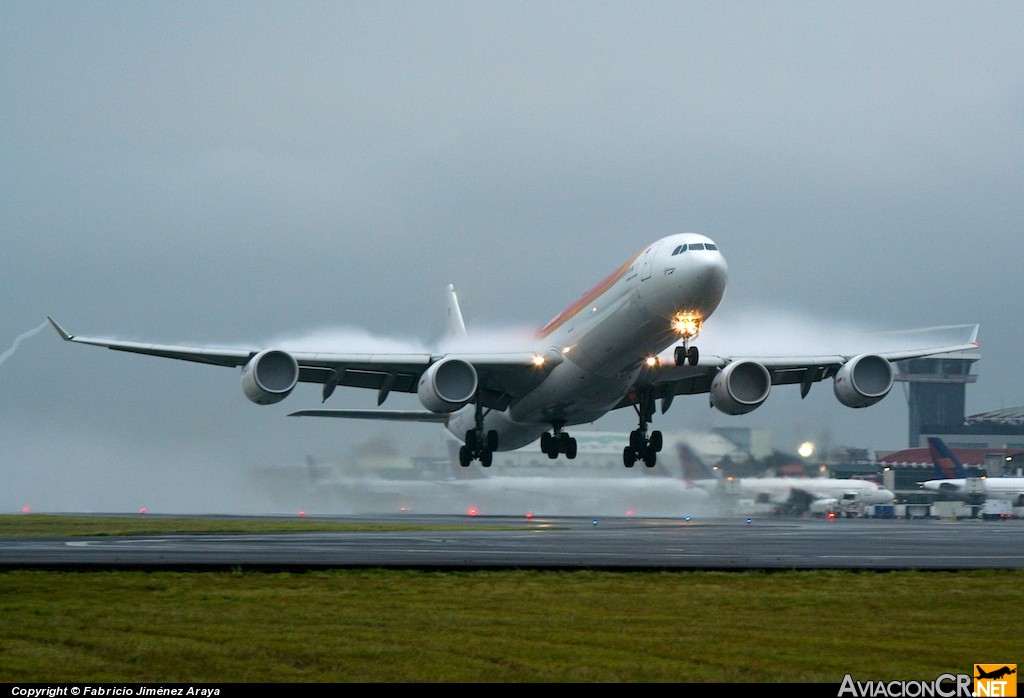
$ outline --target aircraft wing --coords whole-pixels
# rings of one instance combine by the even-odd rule
[[[485,408],[505,409],[511,401],[539,384],[562,358],[554,352],[542,357],[530,352],[515,352],[490,354],[367,353],[288,352],[299,365],[299,382],[318,383],[324,385],[323,400],[327,399],[337,386],[356,387],[378,391],[378,406],[392,392],[416,393],[421,375],[434,363],[444,357],[454,357],[472,364],[477,373],[481,402]],[[64,341],[103,347],[114,350],[228,367],[243,367],[261,351],[254,348],[225,348],[156,344],[80,336],[69,333],[51,318],[47,318]],[[368,411],[355,411],[350,414],[337,413],[329,416],[407,420],[415,419],[412,413],[404,414]]]
[[[669,401],[676,395],[708,393],[715,375],[730,363],[747,361],[759,363],[769,371],[773,385],[800,384],[804,396],[813,383],[835,376],[846,363],[855,357],[870,354],[895,362],[947,353],[977,349],[978,324],[927,328],[873,335],[874,345],[869,339],[861,349],[842,353],[799,356],[722,356],[702,354],[697,365],[676,366],[672,360],[664,361],[644,374],[637,387],[654,387],[656,396]],[[663,404],[662,412],[668,408]]]

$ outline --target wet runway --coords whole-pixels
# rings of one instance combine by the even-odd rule
[[[1024,569],[1024,520],[987,521],[977,520],[782,519],[538,518],[443,516],[373,518],[378,522],[421,525],[438,530],[357,532],[250,534],[221,533],[53,538],[0,538],[0,568],[99,569],[241,569],[286,570],[370,567],[449,570],[466,569],[741,570],[826,569],[863,570]],[[368,521],[345,517],[338,521]]]

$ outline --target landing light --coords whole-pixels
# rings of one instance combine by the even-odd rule
[[[689,339],[697,336],[701,330],[702,322],[702,318],[700,314],[693,312],[677,313],[673,321],[674,329],[684,338]]]
[[[654,356],[648,356],[645,361],[647,366],[652,368],[660,365],[660,361],[658,357]]]
[[[545,362],[544,357],[539,355],[535,355],[532,361],[535,366],[542,366]]]

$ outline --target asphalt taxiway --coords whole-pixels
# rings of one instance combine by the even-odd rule
[[[0,568],[95,569],[243,569],[284,570],[368,567],[451,570],[462,569],[741,570],[824,569],[865,570],[1024,569],[1024,520],[985,521],[977,520],[776,519],[542,518],[429,516],[376,518],[378,522],[416,524],[424,529],[371,532],[217,533],[50,538],[0,537]],[[339,521],[368,521],[344,517]]]

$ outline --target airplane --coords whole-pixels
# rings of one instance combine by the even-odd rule
[[[780,512],[798,516],[808,512],[821,513],[838,510],[841,505],[867,505],[890,504],[895,501],[895,493],[874,482],[851,478],[847,479],[810,477],[793,478],[789,477],[755,477],[734,479],[740,498],[776,505]],[[712,486],[721,487],[721,483],[713,481]]]
[[[1010,476],[971,478],[962,462],[941,438],[930,436],[927,440],[937,478],[919,483],[922,489],[965,498],[972,493],[972,482],[981,482],[980,488],[985,497],[998,500],[1011,500],[1014,507],[1024,506],[1024,477],[1014,477]]]
[[[937,339],[932,331],[921,331],[919,344],[895,350],[786,357],[703,356],[693,342],[724,298],[729,266],[715,241],[698,233],[677,233],[645,246],[537,332],[532,345],[498,353],[446,351],[401,354],[289,352],[275,347],[242,349],[151,344],[72,335],[51,318],[47,318],[63,340],[123,351],[242,369],[242,389],[247,398],[261,406],[277,403],[289,396],[299,382],[323,384],[322,401],[326,401],[339,385],[377,391],[377,409],[301,409],[288,415],[432,422],[445,425],[463,444],[459,456],[463,468],[476,461],[489,468],[495,451],[514,450],[540,439],[541,450],[551,459],[576,456],[576,443],[566,428],[591,423],[616,409],[634,409],[638,423],[622,453],[627,468],[639,461],[652,468],[663,445],[662,432],[648,430],[659,401],[664,414],[677,395],[708,394],[710,405],[729,415],[744,415],[764,404],[773,385],[797,384],[805,397],[813,384],[831,377],[837,400],[853,409],[867,407],[886,397],[894,383],[893,361],[977,348],[977,324],[932,328],[950,336]],[[453,286],[447,285],[448,349],[468,334]],[[424,410],[384,410],[380,407],[392,392],[416,394]]]
[[[707,490],[709,494],[775,505],[780,512],[795,515],[801,515],[808,512],[819,513],[838,510],[841,504],[868,505],[889,504],[895,501],[895,493],[873,482],[859,479],[804,477],[760,477],[738,478],[717,476],[688,445],[680,444],[678,448],[685,478],[694,486]]]
[[[1000,679],[1006,676],[1011,675],[1016,673],[1016,668],[1011,668],[1008,666],[1004,666],[1000,668],[987,673],[984,669],[977,668],[978,674],[975,678],[982,679]]]

